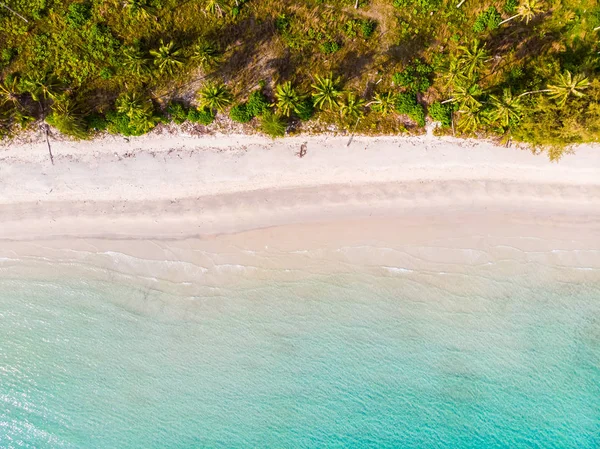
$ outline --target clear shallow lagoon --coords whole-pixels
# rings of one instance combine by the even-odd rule
[[[393,276],[374,276],[360,273],[311,276],[295,281],[258,280],[251,285],[217,288],[207,297],[176,297],[157,290],[100,281],[37,281],[0,277],[0,447],[57,448],[311,448],[316,447],[439,448],[596,448],[600,446],[600,283],[576,284],[548,281],[542,289],[522,281],[498,288],[498,279],[485,281],[487,294],[444,291],[442,273],[431,283],[416,283],[400,272]]]

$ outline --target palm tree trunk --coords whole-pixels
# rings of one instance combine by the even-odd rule
[[[499,26],[512,20],[520,16],[518,15],[520,14],[516,14],[511,17],[500,22],[498,25]]]
[[[453,97],[449,99],[441,102],[441,104],[445,104],[455,101],[455,98]]]
[[[0,2],[0,6],[2,6],[17,16],[23,20],[27,23],[29,23],[27,19],[23,16],[12,9],[2,2]]]
[[[461,0],[457,6],[457,8],[459,8],[463,5],[466,0]]]
[[[549,89],[542,89],[540,90],[529,91],[521,94],[516,98],[524,97],[523,96],[534,94],[537,93],[548,92],[551,90]]]
[[[355,9],[358,9],[359,3],[360,0],[356,0],[355,5]]]

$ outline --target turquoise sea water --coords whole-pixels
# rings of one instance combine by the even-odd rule
[[[486,294],[461,294],[438,288],[444,283],[416,284],[402,275],[379,277],[355,274],[313,275],[301,280],[281,282],[261,280],[250,285],[216,288],[210,296],[187,298],[125,284],[83,280],[51,281],[0,278],[0,447],[51,448],[343,448],[600,448],[600,283],[574,284],[550,281],[534,288],[523,281],[498,290],[491,279]]]

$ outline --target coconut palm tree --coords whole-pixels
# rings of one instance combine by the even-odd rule
[[[459,65],[464,71],[465,75],[469,78],[476,77],[477,73],[484,67],[489,57],[489,53],[485,50],[484,45],[480,45],[480,41],[478,39],[474,39],[470,46],[463,46],[459,47],[460,53],[458,60]]]
[[[128,11],[129,15],[141,19],[147,19],[156,16],[156,10],[149,4],[148,0],[125,0],[124,6]]]
[[[443,85],[445,89],[449,89],[459,80],[465,78],[464,71],[462,65],[457,58],[451,58],[448,62],[444,64],[440,71],[440,78],[442,79]]]
[[[391,92],[387,92],[383,93],[375,93],[373,100],[369,102],[366,106],[370,106],[373,111],[380,113],[384,117],[388,115],[394,111],[396,99],[396,95]]]
[[[47,123],[58,129],[61,133],[80,139],[84,139],[88,137],[85,122],[82,114],[76,103],[70,98],[64,95],[58,97],[52,105],[51,112],[46,119]]]
[[[545,91],[549,93],[549,97],[557,101],[558,106],[564,105],[569,97],[572,96],[581,98],[586,95],[582,91],[589,87],[590,84],[589,79],[582,74],[578,74],[572,75],[570,71],[566,70],[563,74],[559,74],[556,79],[555,83],[548,85]]]
[[[22,81],[23,90],[29,93],[34,101],[37,101],[41,103],[50,99],[56,99],[61,88],[61,84],[53,74],[49,73],[44,74],[37,72],[25,77]]]
[[[199,91],[199,102],[202,107],[207,107],[212,110],[222,111],[231,103],[233,98],[232,95],[228,89],[224,84],[208,83]]]
[[[464,107],[459,110],[459,120],[457,124],[457,130],[467,133],[471,133],[475,131],[483,124],[487,121],[487,117],[484,110],[481,106],[477,106],[471,107],[465,105]]]
[[[16,107],[20,107],[21,105],[19,94],[21,93],[18,84],[18,78],[15,76],[9,78],[5,78],[0,84],[0,106],[9,103]]]
[[[453,102],[458,103],[460,108],[466,107],[471,108],[480,107],[481,103],[477,97],[481,95],[484,92],[478,84],[465,79],[460,79],[454,87],[453,93],[453,97],[442,102],[442,104]]]
[[[362,98],[358,97],[352,92],[347,93],[346,101],[340,105],[340,114],[342,118],[348,117],[349,118],[358,120],[364,116],[364,109],[366,102]]]
[[[147,58],[144,52],[140,49],[138,45],[130,47],[125,47],[123,50],[124,59],[123,60],[123,64],[134,74],[140,76],[145,75],[149,73],[149,58]]]
[[[193,47],[193,51],[191,59],[197,62],[206,70],[211,69],[218,65],[221,61],[221,53],[218,47],[215,43],[203,40],[201,40]]]
[[[204,8],[205,12],[209,14],[214,16],[223,17],[227,8],[227,6],[223,0],[206,0]]]
[[[499,23],[501,25],[510,21],[516,18],[519,18],[527,24],[532,20],[535,16],[543,11],[541,3],[537,0],[522,0],[520,4],[517,9],[517,14],[510,17]]]
[[[150,53],[154,58],[154,63],[159,69],[161,73],[165,72],[171,76],[175,70],[183,65],[183,56],[181,50],[176,48],[173,41],[171,41],[166,45],[161,38],[160,47],[156,50],[151,50]]]
[[[508,88],[504,89],[501,97],[494,95],[490,95],[491,110],[489,117],[492,122],[497,122],[505,128],[508,128],[511,122],[518,121],[522,115],[522,106],[519,97],[513,96],[512,91]]]
[[[290,81],[277,85],[275,90],[276,106],[282,115],[289,116],[294,112],[298,112],[301,103],[303,99],[292,85]]]
[[[152,115],[153,107],[151,100],[143,97],[137,92],[129,92],[120,96],[117,100],[115,105],[118,112],[127,116],[132,120],[134,120],[147,115]]]
[[[316,75],[314,84],[311,85],[314,90],[312,95],[315,106],[322,109],[326,103],[328,109],[339,106],[339,99],[342,95],[342,91],[340,87],[340,78],[338,77],[334,79],[331,73],[327,76],[323,77]]]

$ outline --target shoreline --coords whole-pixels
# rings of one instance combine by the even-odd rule
[[[306,275],[367,270],[374,276],[412,276],[418,282],[447,282],[450,275],[460,287],[469,270],[484,270],[486,277],[529,276],[534,283],[549,277],[569,282],[596,282],[600,273],[600,153],[594,146],[580,147],[578,154],[554,163],[526,151],[479,142],[459,142],[443,138],[358,138],[347,148],[347,138],[320,137],[271,141],[249,137],[201,139],[178,136],[163,139],[133,138],[128,145],[115,141],[67,143],[56,153],[53,167],[38,146],[0,149],[0,272],[9,277],[77,274],[108,279],[119,277],[155,289],[148,276],[164,281],[184,296],[234,283],[275,278],[292,280]],[[294,155],[302,142],[308,142],[307,156],[301,159]]]

